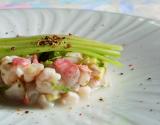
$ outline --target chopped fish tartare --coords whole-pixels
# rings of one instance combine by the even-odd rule
[[[104,77],[107,77],[108,63],[119,65],[120,63],[113,59],[120,56],[119,51],[122,49],[121,46],[105,44],[78,37],[70,36],[62,36],[53,35],[47,36],[39,40],[39,36],[35,36],[30,38],[25,37],[19,38],[0,39],[0,93],[5,97],[10,100],[21,103],[25,105],[39,105],[43,107],[52,106],[54,102],[58,102],[62,104],[73,104],[78,103],[80,99],[84,98],[88,98],[95,88],[98,88],[105,85],[107,81],[104,80]],[[34,39],[37,42],[33,43]]]

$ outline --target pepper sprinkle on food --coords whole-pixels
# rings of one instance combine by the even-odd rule
[[[63,39],[65,39],[65,37],[61,37],[57,35],[53,35],[51,36],[46,36],[37,42],[37,46],[46,46],[44,45],[55,46],[61,44]]]
[[[11,47],[11,49],[13,52],[16,48],[15,47]]]

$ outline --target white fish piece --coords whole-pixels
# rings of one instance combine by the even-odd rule
[[[40,72],[44,69],[44,65],[39,63],[33,63],[28,66],[29,67],[24,68],[24,78],[25,82],[30,82],[34,80],[36,76],[38,76]]]
[[[37,101],[39,105],[43,108],[49,107],[53,107],[54,105],[54,103],[53,102],[49,102],[46,97],[46,96],[42,94],[42,95],[39,96],[38,101]]]
[[[7,85],[11,85],[19,78],[17,77],[21,77],[23,75],[23,71],[24,67],[29,65],[32,62],[28,59],[16,56],[7,56],[5,57],[1,60],[0,70],[1,74],[1,75],[3,82]]]
[[[54,81],[56,84],[57,84],[61,77],[61,75],[57,73],[56,73],[55,69],[51,68],[44,68],[44,69],[36,79],[36,88],[39,92],[46,93],[52,93],[53,91],[51,85]]]
[[[19,78],[18,77],[15,72],[16,72],[16,68],[11,66],[10,64],[4,64],[2,65],[1,66],[1,70],[0,68],[1,76],[1,77],[3,81],[6,85],[11,85],[15,82],[17,82],[15,81]]]
[[[65,55],[67,56],[63,58],[66,59],[72,62],[72,63],[76,63],[80,62],[83,58],[81,53],[77,52],[69,52]]]
[[[89,98],[91,92],[91,88],[88,86],[83,86],[85,87],[80,87],[78,91],[78,94],[81,96],[79,97],[85,98]]]
[[[17,67],[16,70],[16,75],[20,78],[24,73],[23,69],[19,67]]]
[[[56,72],[54,68],[52,68],[46,67],[48,68],[44,68],[44,69],[37,78],[36,80],[36,84],[38,84],[44,82],[44,81],[48,82],[57,81],[61,79],[61,75]]]
[[[35,89],[35,83],[28,83],[30,84],[27,83],[25,87],[26,87],[26,94],[29,100],[30,105],[31,104],[35,104],[37,101],[39,97],[40,93],[39,94],[38,90]]]
[[[50,82],[48,82],[44,81],[44,82],[36,84],[36,89],[41,93],[43,93],[52,94],[53,92],[52,86]]]
[[[23,99],[25,95],[25,91],[23,86],[21,82],[19,81],[17,81],[17,82],[13,84],[10,88],[5,91],[5,95],[9,98],[16,100],[22,100]]]
[[[77,104],[79,102],[80,98],[78,94],[74,92],[69,92],[65,94],[63,98],[62,96],[61,102],[62,104],[69,105]]]
[[[90,80],[91,76],[91,71],[88,67],[87,65],[79,65],[80,73],[79,81],[78,82],[81,86],[85,86]]]
[[[14,58],[18,58],[18,56],[5,56],[5,57],[1,59],[2,63],[3,64],[7,64],[12,62]]]
[[[55,68],[57,72],[61,74],[62,80],[64,81],[65,85],[73,87],[74,86],[77,84],[78,84],[78,82],[80,75],[80,71],[78,65],[77,65],[73,63],[68,60],[64,59],[57,59],[54,63]]]

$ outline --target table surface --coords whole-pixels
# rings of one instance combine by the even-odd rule
[[[158,20],[160,20],[160,0],[0,0],[0,9],[4,9],[21,8],[71,8],[86,9],[104,11],[115,12],[128,14],[132,15],[141,16]]]

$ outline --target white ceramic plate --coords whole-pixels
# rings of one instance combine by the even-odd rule
[[[72,107],[64,107],[56,106],[52,109],[45,109],[27,108],[18,106],[6,105],[4,103],[0,103],[0,125],[46,125],[87,125],[160,125],[160,23],[149,19],[145,19],[138,17],[134,17],[126,15],[102,12],[85,11],[75,10],[53,9],[29,9],[25,10],[22,9],[18,10],[0,10],[0,37],[13,37],[17,35],[31,35],[40,34],[57,33],[66,34],[71,33],[82,36],[103,41],[104,42],[116,43],[124,45],[124,51],[121,60],[125,67],[118,69],[111,66],[109,71],[111,87],[98,90],[94,95],[93,93],[89,100],[81,103],[80,105]],[[104,101],[98,101],[101,96]],[[130,64],[134,65],[131,67],[127,66]],[[147,80],[150,76],[152,80]],[[29,113],[25,113],[25,111],[29,111]],[[122,75],[119,73],[125,73]]]

